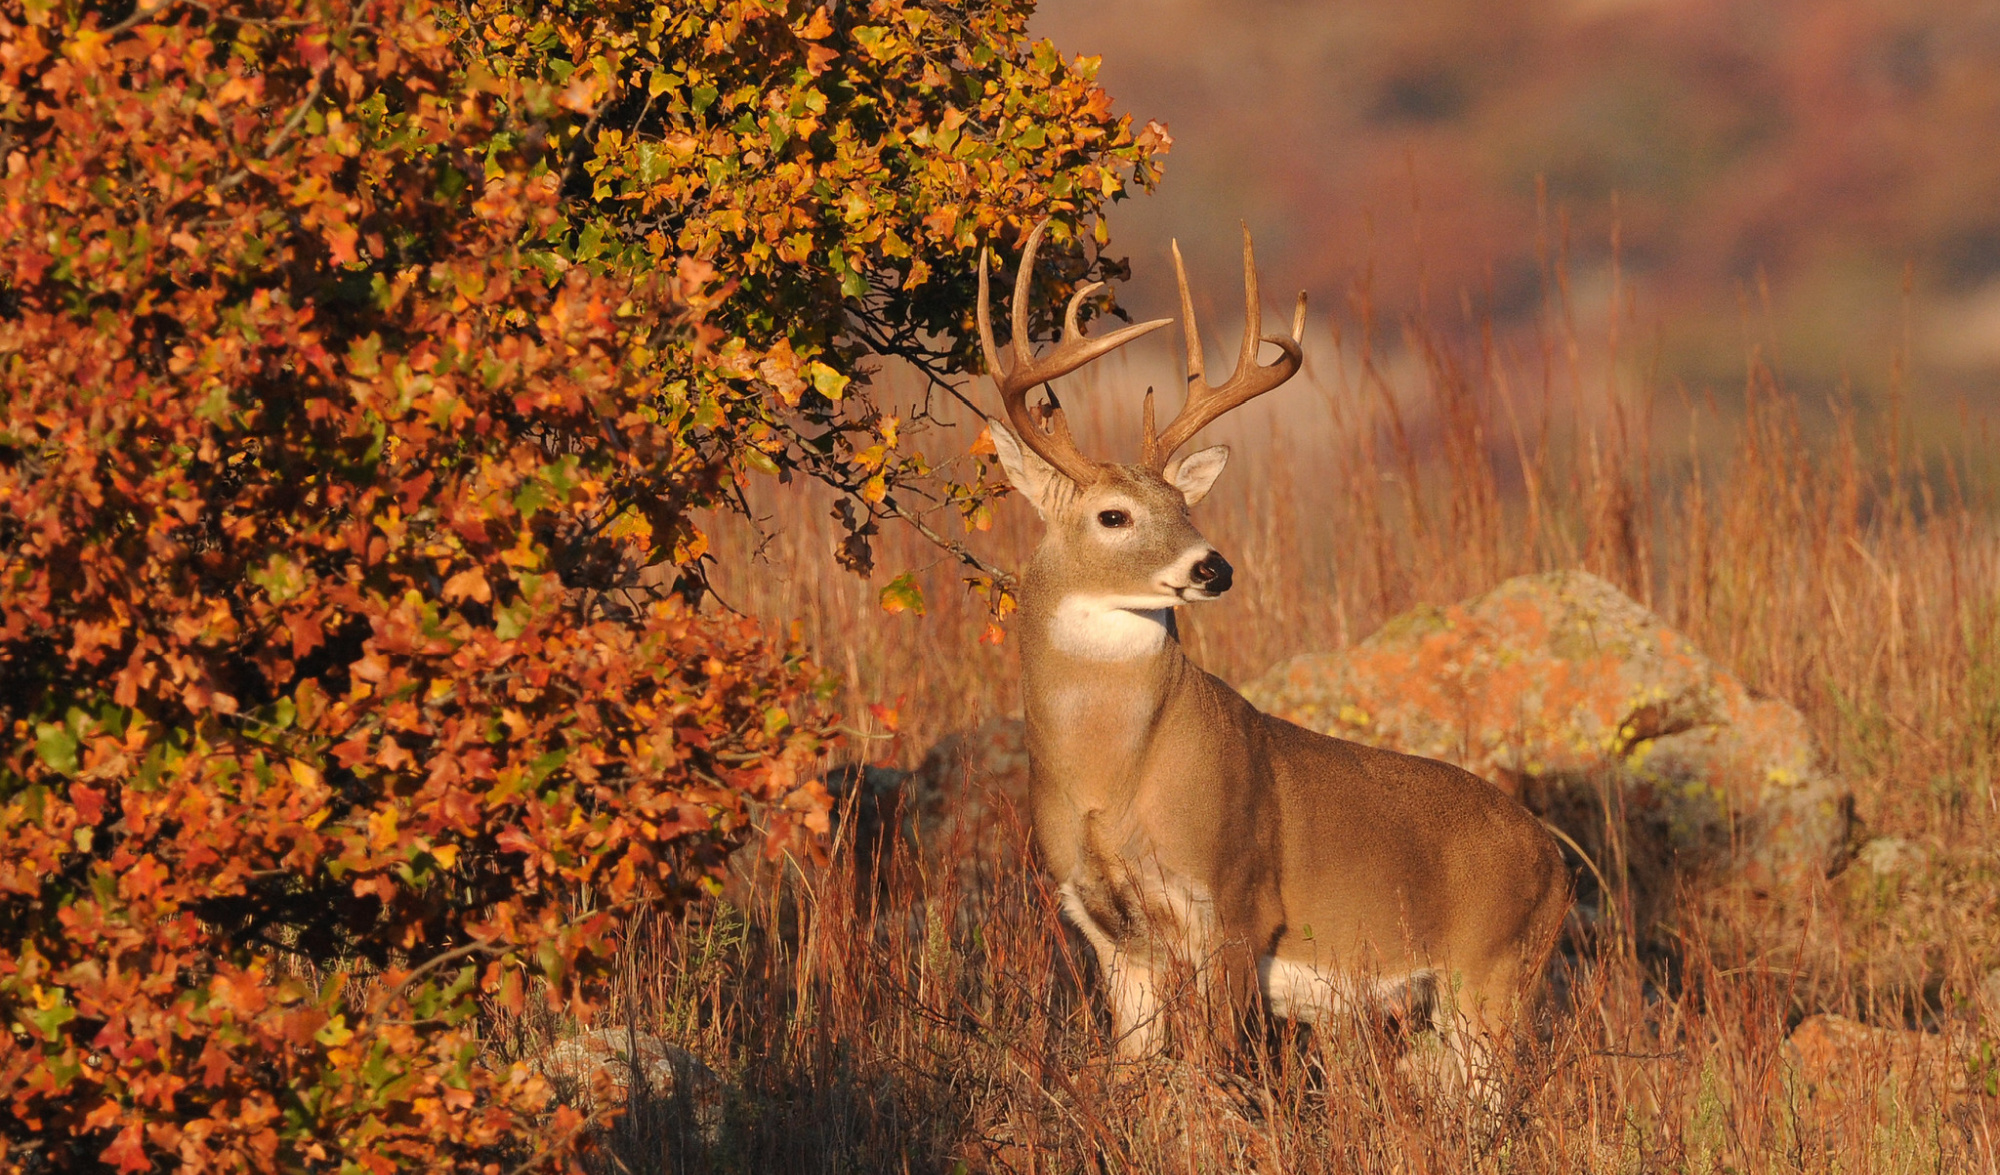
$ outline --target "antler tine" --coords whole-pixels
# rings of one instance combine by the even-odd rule
[[[983,354],[989,373],[998,381],[1004,370],[993,334],[990,320],[989,265],[989,250],[982,245],[979,259],[977,307],[976,314]]]
[[[1201,380],[1205,375],[1205,361],[1203,347],[1187,281],[1182,256],[1176,239],[1171,244],[1182,315],[1183,331],[1185,339],[1189,381]]]
[[[1025,371],[1033,367],[1032,347],[1029,328],[1032,281],[1034,266],[1043,234],[1050,220],[1045,217],[1034,225],[1024,245],[1022,260],[1017,269],[1013,297],[1010,307],[1011,345],[1016,371]]]
[[[1261,339],[1261,301],[1251,238],[1246,222],[1239,222],[1243,237],[1245,311],[1245,324],[1238,359],[1229,382],[1234,383],[1247,371],[1255,366]]]
[[[1176,239],[1170,241],[1181,310],[1181,320],[1187,358],[1188,386],[1190,390],[1205,378],[1205,360],[1199,329],[1185,272],[1182,256]],[[1146,396],[1142,433],[1142,464],[1161,470],[1172,453],[1161,454],[1158,450],[1159,440],[1155,427],[1151,388]]]
[[[1063,338],[1049,354],[1038,360],[1033,355],[1028,320],[1034,261],[1048,220],[1044,218],[1031,229],[1016,278],[1013,304],[1010,308],[1012,367],[1004,369],[991,331],[987,250],[981,252],[977,317],[986,363],[1000,393],[1009,418],[1023,443],[1079,484],[1094,482],[1102,473],[1102,465],[1087,458],[1077,448],[1062,411],[1052,392],[1044,412],[1048,427],[1035,420],[1025,400],[1029,389],[1071,372],[1138,337],[1172,322],[1168,318],[1128,326],[1097,339],[1084,336],[1078,321],[1083,300],[1102,286],[1100,282],[1088,283],[1074,293],[1065,310]]]
[[[1245,329],[1236,368],[1222,385],[1207,384],[1201,345],[1178,247],[1173,248],[1183,310],[1183,329],[1187,337],[1188,367],[1188,396],[1180,412],[1157,439],[1149,426],[1144,437],[1144,462],[1152,469],[1163,474],[1175,451],[1208,424],[1234,408],[1285,383],[1302,367],[1302,341],[1307,295],[1299,294],[1290,335],[1261,335],[1261,303],[1251,238],[1246,224],[1243,229],[1246,313]],[[1284,353],[1269,365],[1257,363],[1257,352],[1262,343],[1277,345]]]
[[[1078,319],[1083,301],[1091,294],[1104,287],[1104,283],[1099,280],[1083,285],[1074,292],[1065,310],[1063,339],[1065,343],[1082,337]]]

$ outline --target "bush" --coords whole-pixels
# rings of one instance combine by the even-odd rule
[[[700,894],[763,805],[778,844],[824,827],[827,797],[809,773],[835,731],[818,675],[790,638],[701,607],[705,541],[692,512],[733,500],[748,472],[808,473],[849,493],[847,562],[863,567],[873,524],[926,492],[976,526],[986,485],[937,471],[857,377],[868,353],[899,353],[946,375],[965,363],[965,294],[975,242],[1051,211],[1075,225],[1131,182],[1151,182],[1158,133],[1133,137],[1079,64],[1023,38],[1027,4],[1008,0],[947,20],[913,4],[433,4],[430,0],[86,3],[0,2],[0,379],[0,715],[11,733],[0,777],[0,1162],[13,1169],[354,1170],[479,1167],[564,1156],[583,1126],[526,1067],[481,1064],[479,1007],[544,999],[587,1018],[610,946],[632,911]],[[1043,275],[1058,288],[1118,268],[1090,250]]]

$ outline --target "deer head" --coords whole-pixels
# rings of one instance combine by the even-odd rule
[[[1187,352],[1188,396],[1180,412],[1162,433],[1155,430],[1152,391],[1145,393],[1141,462],[1132,466],[1094,460],[1080,453],[1056,397],[1031,410],[1026,399],[1030,389],[1071,371],[1171,321],[1164,319],[1129,326],[1098,339],[1085,338],[1076,321],[1081,301],[1101,285],[1093,282],[1076,291],[1066,311],[1063,338],[1048,355],[1035,359],[1029,340],[1027,307],[1034,261],[1046,220],[1030,233],[1015,283],[1011,366],[1004,366],[991,332],[986,252],[981,253],[978,316],[982,345],[1014,431],[993,423],[990,431],[1010,482],[1030,500],[1048,526],[1029,579],[1055,606],[1082,609],[1099,618],[1114,613],[1156,613],[1183,603],[1214,599],[1231,586],[1231,567],[1192,525],[1188,510],[1209,492],[1229,458],[1227,446],[1207,447],[1176,461],[1174,454],[1200,430],[1226,412],[1284,383],[1299,369],[1306,300],[1300,293],[1290,336],[1261,334],[1261,308],[1250,235],[1244,230],[1246,325],[1235,371],[1222,385],[1210,385],[1178,243],[1173,248]],[[1283,352],[1271,364],[1257,362],[1259,345],[1268,341]]]

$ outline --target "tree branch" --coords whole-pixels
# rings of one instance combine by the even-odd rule
[[[940,534],[923,521],[921,517],[898,504],[891,504],[886,508],[888,513],[903,520],[929,541],[952,556],[962,564],[978,571],[1003,590],[1013,594],[1017,588],[1017,580],[1012,574],[987,563],[962,543]]]

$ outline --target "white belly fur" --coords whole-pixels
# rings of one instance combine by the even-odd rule
[[[1310,963],[1266,955],[1258,959],[1259,985],[1271,1015],[1323,1028],[1338,1017],[1374,1009],[1412,1012],[1416,996],[1439,975],[1434,969],[1422,968],[1398,975],[1365,977]],[[1160,995],[1151,966],[1121,950],[1088,913],[1074,884],[1064,883],[1058,889],[1063,912],[1093,946],[1104,970],[1109,1004],[1122,1053],[1149,1053],[1159,1042]],[[1184,948],[1198,944],[1203,933],[1214,933],[1212,902],[1196,887],[1183,885],[1156,885],[1147,896],[1166,907],[1181,925],[1173,929],[1196,934],[1173,945]]]
[[[1263,955],[1258,962],[1259,984],[1273,1016],[1301,1021],[1318,1027],[1334,1017],[1372,1007],[1391,1006],[1406,999],[1415,989],[1435,978],[1436,972],[1423,968],[1406,974],[1365,978],[1304,962]]]

